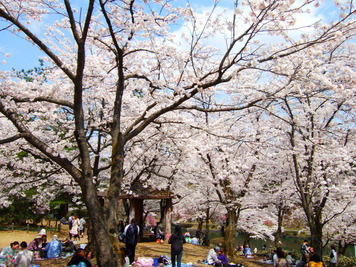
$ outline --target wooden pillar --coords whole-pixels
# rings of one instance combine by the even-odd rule
[[[172,200],[173,199],[170,198],[166,199],[165,217],[165,229],[164,231],[165,235],[165,239],[167,239],[172,233],[171,225],[172,223],[172,212],[173,208],[172,204]]]
[[[135,199],[129,199],[130,204],[128,218],[128,223],[130,224],[132,219],[136,217],[135,211],[136,212],[135,208],[136,202],[135,204]]]
[[[131,224],[131,220],[134,218],[138,219],[137,220],[137,224],[139,227],[140,228],[139,241],[142,240],[143,234],[143,199],[130,199],[130,208],[129,221]]]

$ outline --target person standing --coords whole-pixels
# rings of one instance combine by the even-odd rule
[[[335,245],[331,245],[330,261],[328,266],[332,267],[336,267],[337,262],[338,258],[338,255],[337,254]]]
[[[86,220],[82,217],[79,221],[79,233],[80,237],[82,237],[83,239],[84,235],[86,223]]]
[[[138,239],[139,231],[139,226],[137,226],[137,220],[138,219],[134,218],[131,220],[131,224],[127,225],[124,230],[125,241],[126,245],[126,252],[129,259],[131,265],[134,261],[135,257],[135,251]]]
[[[304,240],[304,241],[301,246],[301,254],[304,255],[308,256],[309,252],[309,247],[308,240]]]
[[[172,267],[175,267],[175,263],[177,262],[177,267],[181,267],[181,261],[183,253],[183,244],[186,243],[185,238],[181,230],[181,227],[177,225],[175,228],[174,232],[170,237],[168,241],[169,244],[171,244],[171,255]]]
[[[34,256],[33,252],[28,250],[27,248],[27,244],[24,240],[20,245],[21,250],[16,257],[15,264],[16,267],[28,267],[32,264],[34,264]]]
[[[80,232],[79,228],[80,222],[77,216],[73,216],[72,219],[72,226],[70,230],[70,237],[73,237],[74,241],[80,241],[79,230]]]

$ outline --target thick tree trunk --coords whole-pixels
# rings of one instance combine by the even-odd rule
[[[198,231],[202,232],[203,228],[203,224],[204,222],[202,218],[198,218],[197,220],[198,224],[197,229]]]
[[[98,265],[100,267],[115,267],[122,266],[122,262],[121,259],[115,251],[110,236],[105,220],[103,216],[103,209],[97,197],[96,189],[90,181],[84,185],[83,190],[83,199],[85,203],[88,210],[89,215],[91,222],[93,238],[94,238],[96,245],[96,249]]]
[[[338,254],[341,255],[345,255],[345,253],[347,249],[350,245],[353,245],[349,243],[344,243],[340,240],[338,243]]]
[[[207,239],[209,240],[209,236],[210,226],[209,222],[210,218],[210,207],[208,207],[206,211],[206,217],[205,222],[206,234],[205,234]]]
[[[226,255],[231,258],[232,258],[235,253],[236,245],[235,239],[237,223],[236,209],[228,209],[227,212],[227,218],[225,230],[225,239],[224,237],[225,249]]]
[[[314,249],[315,253],[316,253],[322,257],[322,224],[318,221],[314,222],[312,222],[310,223],[311,241],[311,245]]]
[[[275,238],[274,244],[276,248],[280,246],[280,243],[282,231],[283,216],[284,212],[283,211],[282,204],[281,204],[279,205],[278,206],[278,223],[277,230],[274,234]]]
[[[172,222],[172,212],[173,208],[172,203],[172,199],[166,199],[165,202],[166,202],[165,217],[165,227],[164,234],[166,238],[172,234],[171,226]]]

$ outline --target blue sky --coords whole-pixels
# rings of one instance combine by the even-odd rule
[[[25,40],[14,36],[8,31],[0,31],[0,70],[11,70],[13,67],[17,70],[25,69],[26,70],[31,69],[36,66],[40,66],[38,60],[42,54],[38,49]],[[332,4],[332,0],[326,0],[323,4],[321,11],[312,15],[317,16],[322,16],[329,19],[337,16],[336,11]],[[197,10],[206,8],[214,2],[213,0],[191,0],[190,3],[196,11]],[[43,28],[42,23],[36,22],[29,27],[39,33],[40,33]],[[233,6],[233,0],[221,0],[218,4],[225,7],[232,8]],[[185,5],[186,1],[184,0],[178,0],[176,5]],[[72,2],[75,4],[79,4],[84,0],[77,0]],[[0,27],[4,25],[0,21]],[[8,54],[11,57],[7,57]],[[6,61],[6,64],[3,63]]]

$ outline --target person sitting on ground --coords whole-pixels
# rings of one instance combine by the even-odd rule
[[[220,248],[217,246],[209,250],[207,257],[207,259],[206,259],[208,264],[211,265],[217,266],[221,266],[221,262],[218,258],[218,256],[217,258],[219,251],[220,253]]]
[[[41,229],[39,233],[37,234],[41,236],[41,239],[42,247],[45,247],[47,243],[47,236],[46,231],[45,229]]]
[[[92,267],[91,263],[85,258],[85,253],[84,249],[80,248],[79,248],[68,263],[67,265],[68,267],[81,266]]]
[[[243,251],[245,257],[248,257],[253,255],[253,254],[250,247],[248,246],[250,245],[246,245],[244,249],[244,253]]]
[[[27,249],[31,251],[38,251],[42,250],[42,245],[41,247],[42,236],[38,234],[38,235],[35,236],[34,240],[31,241],[28,246]]]
[[[284,257],[285,257],[284,253],[281,247],[277,247],[275,251],[275,254],[273,256],[273,266],[275,267],[277,266],[278,256],[278,255],[282,255],[282,252]]]
[[[225,267],[229,266],[229,260],[225,254],[223,250],[224,249],[220,249],[220,252],[218,256],[217,257],[221,262],[222,266]]]
[[[28,250],[27,247],[27,242],[23,241],[20,245],[21,250],[16,257],[15,266],[18,267],[28,267],[32,264],[34,264],[34,256],[33,252]]]
[[[293,256],[292,252],[289,252],[287,256],[286,257],[286,258],[290,265],[291,264],[295,264],[295,260],[296,261],[293,257]]]
[[[30,265],[35,263],[35,260],[33,256],[33,252],[27,249],[27,244],[24,240],[20,245],[21,251],[17,254],[15,264],[16,267],[29,267]]]
[[[66,238],[62,243],[62,250],[63,252],[67,252],[70,253],[75,252],[75,247],[74,242],[67,237]]]
[[[93,251],[89,250],[91,251],[86,252],[85,258],[91,263],[93,267],[96,267],[96,264],[93,264],[92,261],[93,257],[94,259],[94,255]]]
[[[290,266],[288,261],[285,257],[285,254],[283,250],[281,249],[277,249],[277,256],[276,265],[274,266],[281,267],[288,267]]]
[[[308,265],[310,267],[323,267],[323,265],[320,255],[315,252],[313,247],[309,247],[309,257],[310,255]]]
[[[163,229],[161,224],[158,224],[155,229],[155,235],[156,239],[163,240],[164,240],[164,234]]]
[[[35,259],[37,259],[41,258],[45,256],[44,253],[43,249],[44,249],[42,242],[42,236],[38,234],[37,234],[34,239],[34,240],[31,241],[27,247],[27,249],[35,253],[34,254]]]
[[[306,255],[302,255],[302,256],[301,260],[296,263],[296,267],[304,267],[307,263],[307,257]]]
[[[269,255],[269,259],[274,265],[275,260],[276,262],[277,257],[276,250],[275,249],[271,249],[271,251]]]
[[[193,237],[190,242],[192,245],[200,245],[199,240],[197,237]]]
[[[47,258],[55,258],[59,257],[61,252],[62,252],[62,245],[60,241],[58,240],[58,236],[56,235],[54,235],[51,242],[50,240],[49,244],[48,242],[44,250]]]
[[[191,241],[191,236],[189,232],[185,232],[184,235],[184,237],[186,241],[186,243],[190,243]]]
[[[19,247],[19,242],[15,241],[12,243],[10,243],[10,246],[3,248],[3,249],[0,254],[0,258],[6,259],[10,259],[15,258],[16,254],[16,249],[20,248]]]

